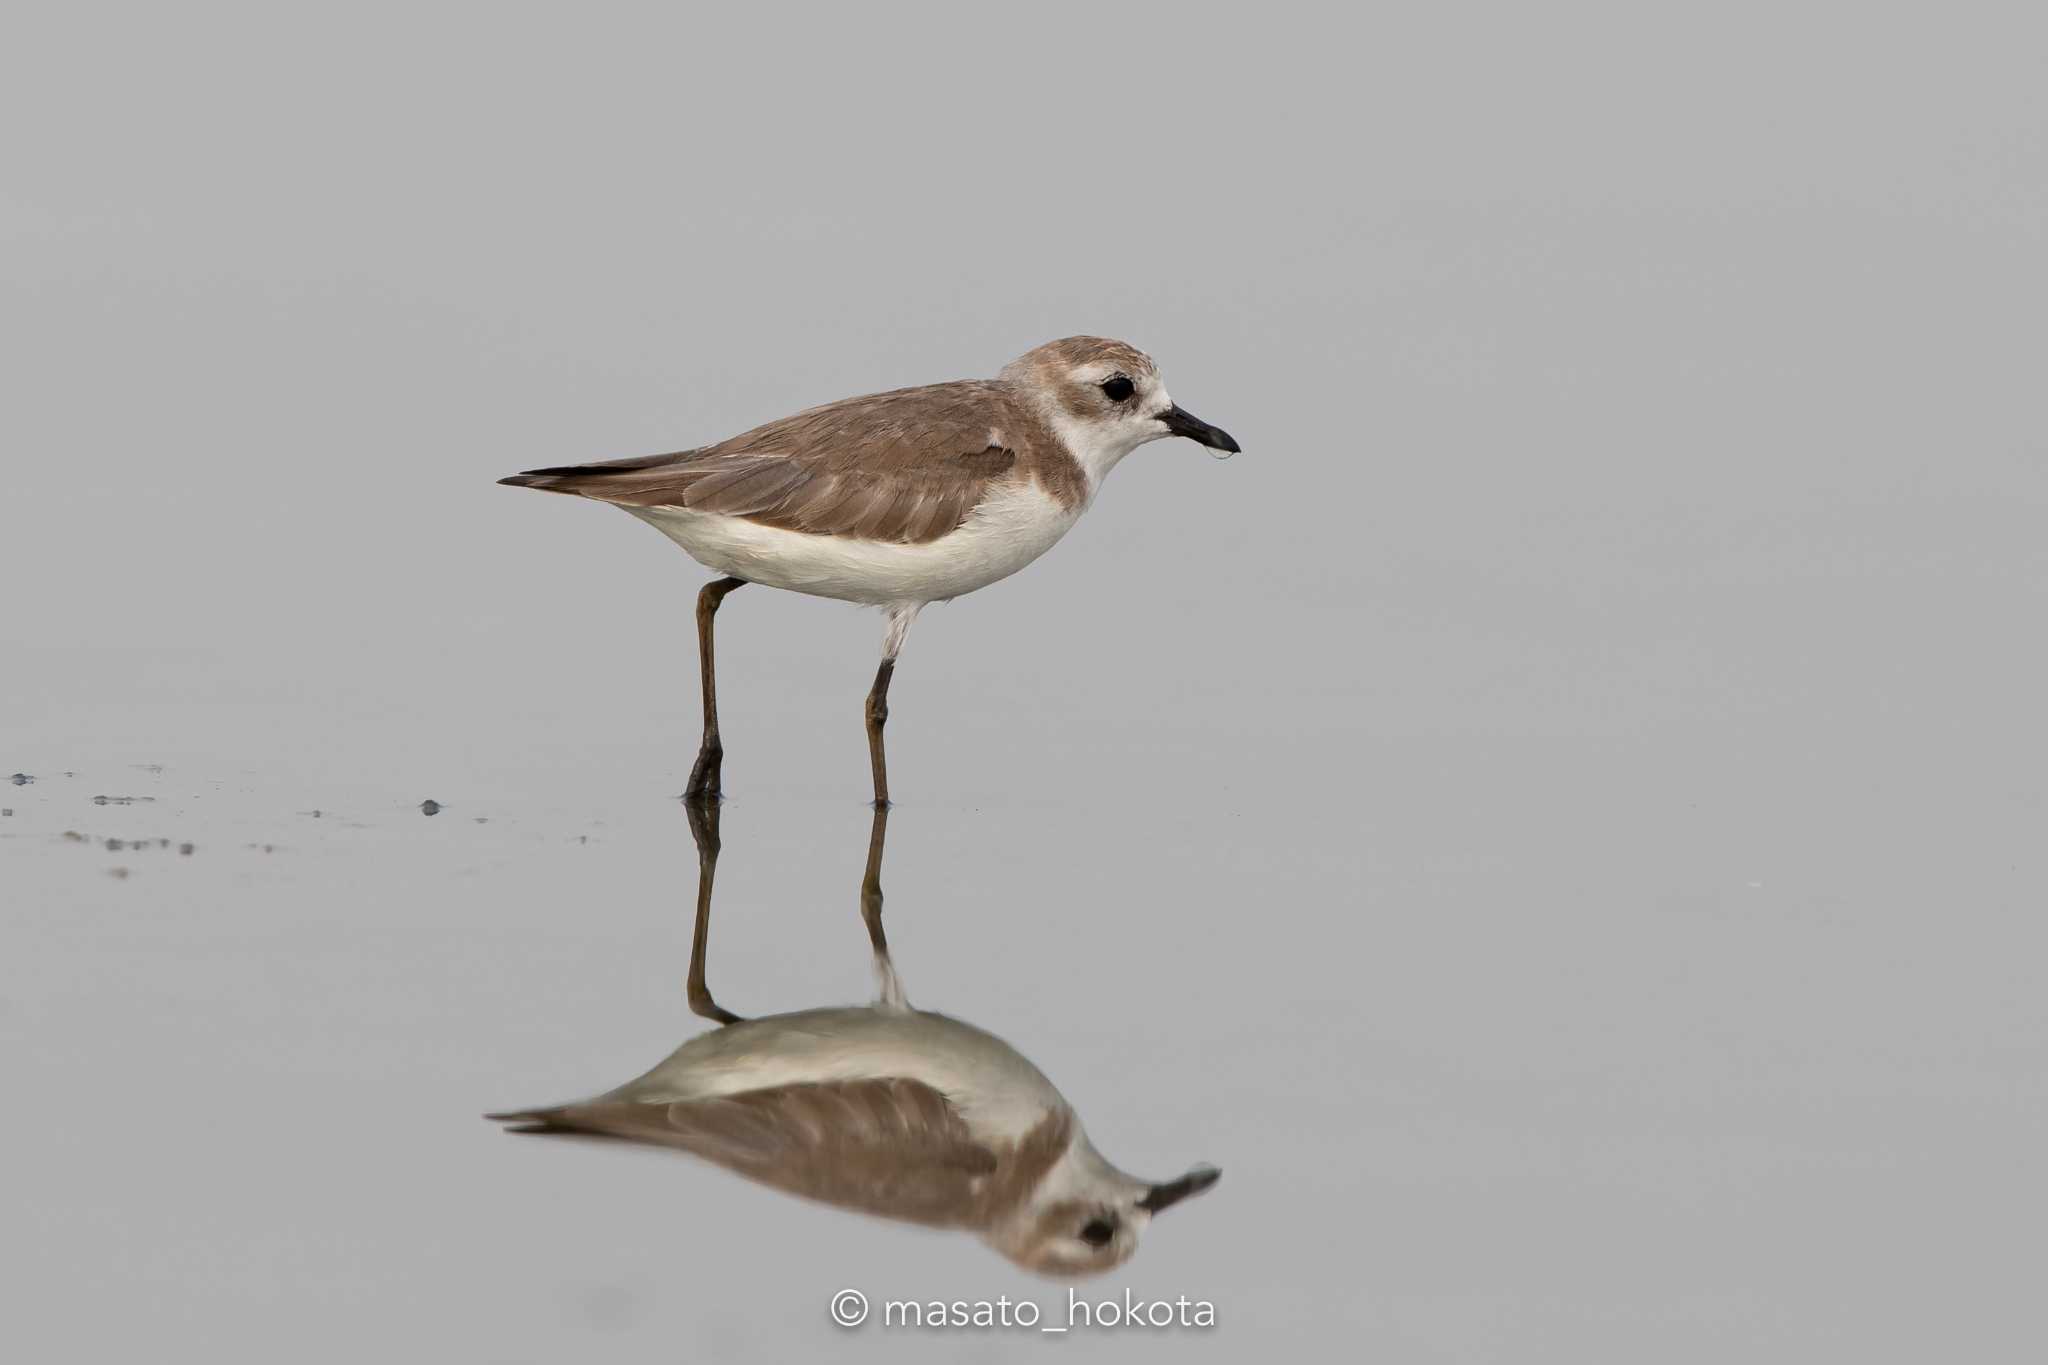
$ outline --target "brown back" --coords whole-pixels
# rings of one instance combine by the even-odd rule
[[[671,506],[735,516],[783,529],[899,543],[928,543],[956,530],[997,484],[1028,477],[1069,507],[1084,495],[1081,471],[1040,417],[1001,381],[958,381],[846,399],[771,422],[715,446],[668,455],[532,471],[504,481],[630,506]]]
[[[492,1117],[525,1125],[520,1131],[614,1137],[683,1149],[756,1181],[801,1196],[870,1214],[929,1225],[979,1229],[1018,1206],[1067,1147],[1073,1121],[1065,1110],[1054,1111],[1019,1142],[991,1145],[975,1142],[958,1113],[940,1092],[919,1080],[895,1078],[795,1084],[706,1099],[663,1103],[601,1101]]]

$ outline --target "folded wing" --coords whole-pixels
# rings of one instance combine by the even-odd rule
[[[998,384],[964,381],[852,398],[776,421],[715,446],[660,456],[533,470],[500,481],[635,507],[676,507],[743,518],[782,529],[906,544],[933,541],[958,528],[999,481],[1015,476],[1024,444],[1037,438],[1037,425]]]
[[[871,1214],[935,1226],[971,1226],[978,1202],[999,1161],[993,1151],[973,1140],[958,1114],[939,1091],[916,1080],[894,1078],[789,1085],[715,1098],[668,1103],[598,1102],[488,1116],[514,1125],[513,1131],[610,1137],[682,1149],[749,1178],[796,1195]]]

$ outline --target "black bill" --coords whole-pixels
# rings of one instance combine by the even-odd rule
[[[1154,1214],[1190,1196],[1206,1190],[1220,1179],[1220,1170],[1211,1166],[1198,1166],[1181,1177],[1169,1182],[1153,1186],[1144,1197],[1137,1201],[1137,1206]]]
[[[1241,448],[1234,438],[1220,428],[1203,421],[1175,405],[1158,417],[1172,434],[1189,438],[1205,446],[1230,453],[1241,453]]]

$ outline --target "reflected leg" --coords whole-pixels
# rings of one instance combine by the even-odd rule
[[[709,919],[716,865],[721,843],[719,830],[720,808],[716,800],[696,801],[685,800],[684,804],[698,852],[699,874],[692,946],[686,984],[687,995],[692,1012],[724,1024],[739,1022],[743,1019],[716,1004],[705,980],[705,959],[707,951]]]
[[[692,801],[713,800],[719,798],[723,752],[717,716],[713,636],[713,618],[724,596],[746,583],[744,579],[725,577],[706,584],[699,594],[696,610],[699,644],[701,689],[704,725],[702,741],[683,796]]]
[[[883,896],[880,878],[889,808],[885,801],[874,806],[870,840],[861,891],[861,909],[873,952],[878,981],[879,1004],[884,1008],[900,1010],[908,1008],[906,996],[890,955],[882,922]]]

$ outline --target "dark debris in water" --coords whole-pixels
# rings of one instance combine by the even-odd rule
[[[37,780],[32,776],[19,771],[10,776],[9,780],[16,786],[21,786],[29,784]]]
[[[93,804],[102,806],[109,805],[128,805],[140,802],[154,802],[156,798],[149,796],[117,796],[97,795],[92,798]]]
[[[430,798],[423,801],[420,806],[421,812],[427,816],[433,816],[439,813],[442,808],[441,804],[435,800]]]
[[[131,839],[126,840],[110,837],[102,840],[103,847],[110,852],[118,852],[126,850],[169,849],[172,841],[166,837]],[[86,837],[73,831],[67,831],[64,836],[67,840],[84,841]]]

